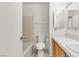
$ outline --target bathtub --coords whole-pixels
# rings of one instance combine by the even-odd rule
[[[26,57],[31,57],[32,55],[32,43],[28,42],[30,43],[24,42],[23,45],[23,56]]]

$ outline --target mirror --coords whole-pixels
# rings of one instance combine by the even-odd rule
[[[79,27],[79,10],[68,10],[68,29],[72,29],[77,30]]]

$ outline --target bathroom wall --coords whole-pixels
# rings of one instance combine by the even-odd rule
[[[54,2],[52,7],[51,5],[51,7],[55,8],[53,9],[55,10],[51,13],[53,14],[53,12],[54,12],[54,16],[52,15],[53,17],[54,17],[53,21],[54,21],[53,24],[53,34],[56,35],[65,35],[65,27],[64,29],[65,23],[65,15],[63,10],[65,9],[65,2]],[[62,16],[63,16],[63,17],[62,18]]]
[[[67,29],[66,36],[66,37],[77,40],[79,41],[78,37],[79,39],[79,26],[77,30],[71,29]],[[79,2],[74,2],[66,9],[69,10],[79,10],[79,7],[78,9],[79,5]],[[77,17],[75,18],[75,14],[73,18],[76,20],[74,20],[75,22],[74,21],[74,26],[78,24],[77,23],[79,24],[79,21],[77,21]],[[79,16],[78,17],[79,19]]]
[[[48,34],[49,30],[48,29],[49,25],[48,21],[49,23],[49,13],[48,15],[49,11],[48,3],[41,2],[43,3],[38,2],[34,3],[36,2],[31,3],[33,2],[29,2],[27,3],[23,3],[23,16],[32,16],[33,18],[33,26],[34,34],[34,38],[37,42],[36,37],[37,36],[39,35],[37,34],[43,34],[45,37],[47,43],[48,41]],[[47,48],[49,47],[47,46],[46,44]]]

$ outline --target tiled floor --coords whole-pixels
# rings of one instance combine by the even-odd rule
[[[44,51],[43,49],[44,53],[43,57],[49,57],[49,53],[48,49],[44,49]],[[32,53],[32,57],[38,57],[38,51],[36,49],[36,51]]]

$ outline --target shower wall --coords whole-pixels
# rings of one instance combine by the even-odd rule
[[[46,45],[47,43],[46,47],[47,46],[46,48],[48,48],[47,44],[48,46],[48,35],[49,29],[48,31],[49,25],[49,7],[48,9],[49,6],[47,2],[26,2],[24,3],[23,4],[23,16],[32,16],[33,18],[33,25],[34,37],[35,41],[37,41],[36,38],[39,34],[44,34],[45,42],[47,42]]]

